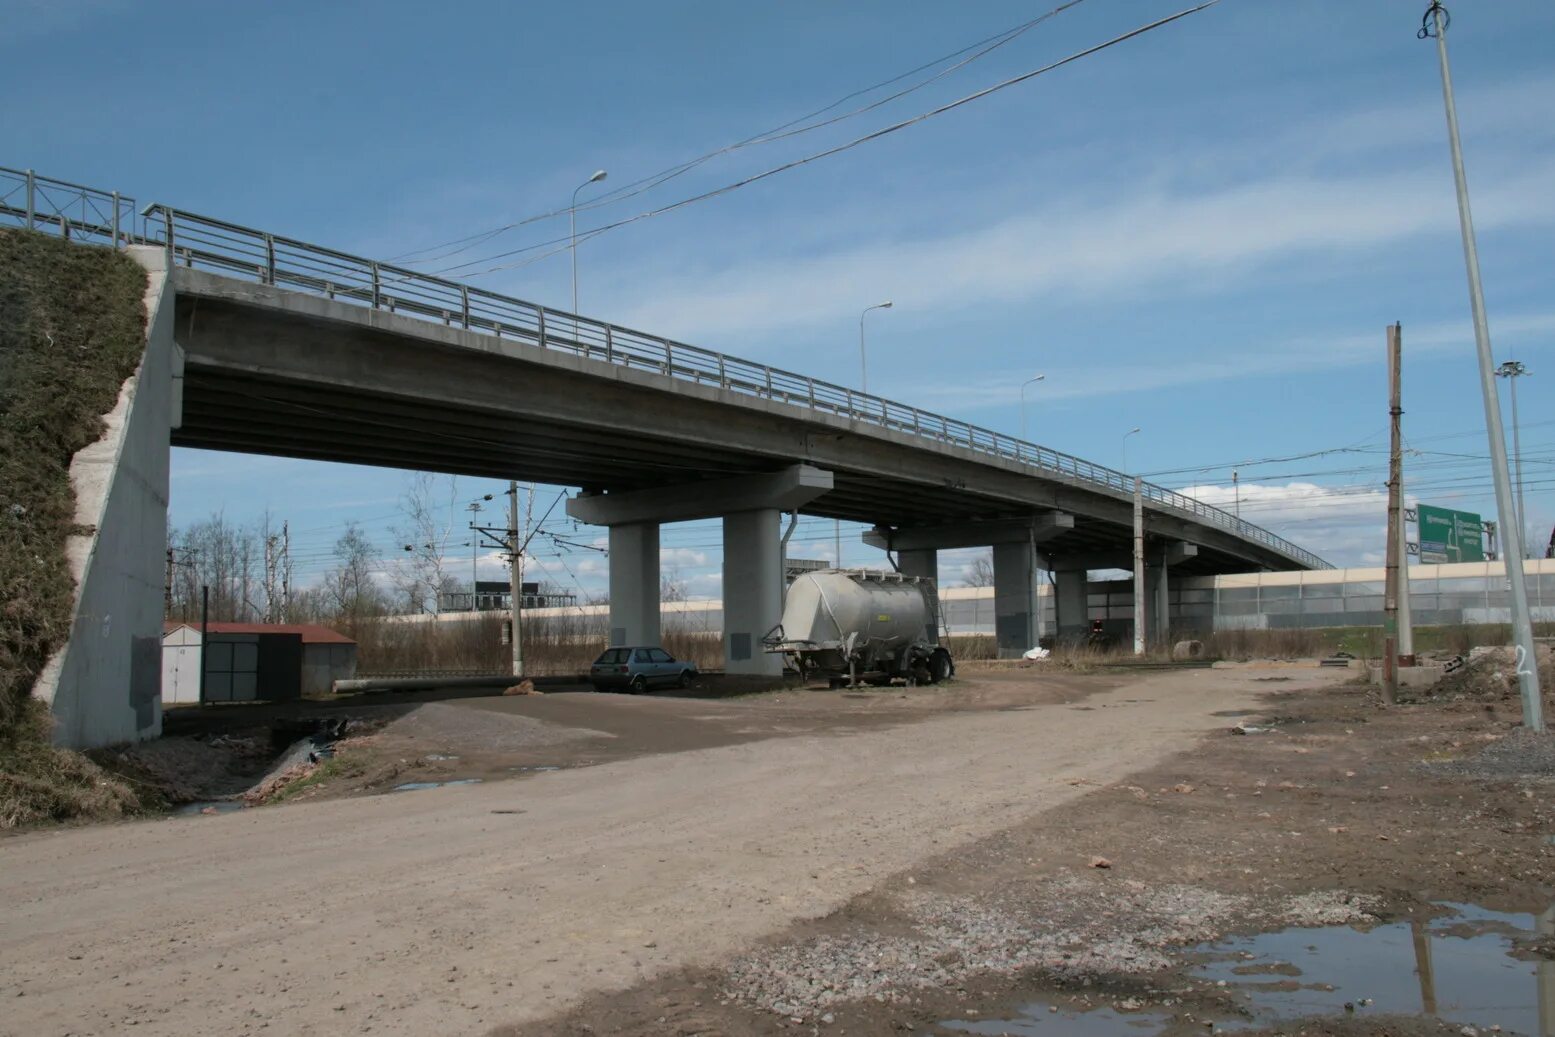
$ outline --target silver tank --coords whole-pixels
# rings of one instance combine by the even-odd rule
[[[913,641],[937,642],[930,598],[932,584],[917,578],[855,570],[822,570],[798,575],[787,591],[782,622],[782,641],[792,649],[813,651],[867,645],[874,654],[888,654]]]

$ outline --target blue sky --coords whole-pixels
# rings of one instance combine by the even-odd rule
[[[1404,322],[1406,436],[1421,452],[1405,466],[1420,498],[1493,514],[1485,440],[1434,48],[1414,37],[1425,3],[1225,0],[1219,6],[931,121],[707,202],[603,234],[578,252],[583,312],[848,384],[856,384],[858,311],[889,297],[896,306],[870,315],[870,389],[1011,433],[1020,431],[1019,383],[1040,372],[1026,416],[1033,440],[1117,467],[1129,428],[1128,467],[1228,504],[1231,464],[1350,448],[1295,462],[1240,465],[1243,514],[1343,565],[1379,559],[1386,436],[1384,325]],[[1052,3],[529,4],[275,3],[260,5],[1,1],[0,78],[8,103],[5,163],[385,259],[557,208],[598,167],[611,173],[585,199],[773,127],[1038,15]],[[1539,0],[1460,3],[1450,38],[1496,356],[1523,359],[1535,374],[1519,383],[1530,525],[1547,532],[1555,518],[1555,369],[1547,364],[1555,339],[1555,7]],[[1180,9],[1156,0],[1087,0],[940,81],[871,113],[798,137],[717,157],[650,193],[579,214],[581,230],[710,189],[925,110]],[[215,512],[248,522],[266,507],[298,528],[319,569],[342,522],[359,519],[387,550],[405,474],[177,450],[171,507],[177,524]],[[571,303],[567,256],[476,263],[477,283],[566,309]],[[667,558],[698,596],[718,594],[717,526],[667,528]],[[535,244],[566,233],[564,218],[511,231],[432,268]],[[597,589],[604,559],[585,552],[547,560],[559,582]],[[830,557],[830,522],[803,525],[797,553]],[[462,500],[500,487],[463,479],[451,493]],[[851,537],[850,563],[871,556]]]

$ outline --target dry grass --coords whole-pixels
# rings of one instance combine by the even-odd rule
[[[339,627],[358,642],[358,671],[364,674],[495,674],[508,672],[512,649],[502,641],[506,614],[488,613],[465,619],[441,622],[406,622],[377,618]],[[543,620],[527,619],[523,628],[525,672],[533,676],[573,675],[584,672],[606,646],[607,638],[598,623],[590,623],[583,617],[548,617]],[[722,644],[718,632],[673,629],[664,632],[661,643],[675,658],[693,660],[702,670],[722,667]]]
[[[0,831],[42,823],[83,819],[100,820],[132,814],[142,809],[140,800],[130,786],[80,753],[51,746],[49,735],[52,719],[46,706],[37,700],[26,700],[17,718],[0,739]]]
[[[122,382],[134,372],[143,351],[145,273],[132,259],[111,250],[73,245],[32,231],[0,230],[0,503],[0,732],[22,723],[33,684],[46,658],[67,639],[74,588],[64,554],[65,541],[73,528],[75,503],[68,473],[73,454],[102,435],[102,416],[114,407]]]
[[[0,230],[0,828],[75,817],[116,817],[138,805],[129,788],[82,755],[52,747],[49,710],[30,696],[42,665],[67,639],[75,591],[64,553],[67,538],[74,530],[75,501],[68,474],[73,455],[102,435],[102,416],[113,408],[124,380],[134,372],[144,348],[144,271],[130,258],[107,249],[72,245],[36,232]]]

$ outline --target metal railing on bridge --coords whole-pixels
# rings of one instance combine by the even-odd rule
[[[0,166],[0,217],[77,240],[116,245],[148,244],[166,248],[171,264],[208,270],[503,337],[753,397],[794,405],[1023,464],[1048,478],[1132,497],[1132,476],[1001,433],[839,385],[401,267],[157,204],[136,212],[131,198]],[[1322,558],[1262,528],[1186,495],[1146,481],[1141,495],[1156,507],[1232,533],[1272,549],[1311,569],[1332,568]]]

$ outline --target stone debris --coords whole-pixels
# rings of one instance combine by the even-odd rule
[[[992,902],[912,888],[894,894],[898,906],[913,925],[908,933],[820,936],[802,943],[766,948],[734,960],[725,971],[726,996],[784,1017],[809,1017],[848,1001],[905,1002],[919,991],[956,986],[980,975],[1011,975],[1038,968],[1058,979],[1079,981],[1109,974],[1143,975],[1170,967],[1170,949],[1216,939],[1231,927],[1327,926],[1368,920],[1371,898],[1329,890],[1285,898],[1223,893],[1194,886],[1104,882],[1072,874],[1046,883],[1026,896],[1005,895]]]

